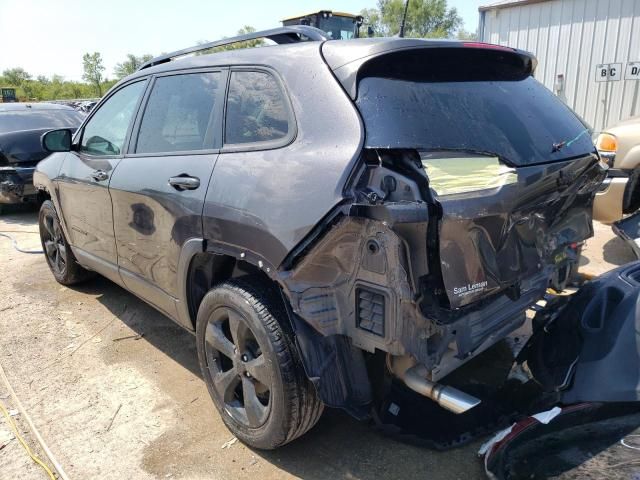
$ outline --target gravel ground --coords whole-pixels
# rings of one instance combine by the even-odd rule
[[[0,239],[0,361],[17,393],[48,445],[71,479],[165,479],[270,479],[293,478],[317,479],[428,478],[434,480],[483,478],[481,465],[475,454],[480,442],[442,454],[400,443],[376,433],[372,428],[337,411],[327,411],[316,428],[292,444],[274,452],[253,451],[233,439],[217,415],[199,375],[193,336],[112,282],[99,278],[71,290],[55,283],[42,256],[17,253],[7,239]],[[595,275],[634,259],[629,249],[605,226],[596,224],[596,237],[588,242],[582,262],[582,270]],[[0,451],[0,479],[44,479],[46,473],[33,464],[15,439]],[[22,248],[39,248],[36,213],[23,211],[0,216],[0,231],[15,234]],[[0,382],[0,402],[9,408],[13,407]],[[18,415],[17,419],[30,445],[36,445]],[[0,438],[7,425],[0,420]]]

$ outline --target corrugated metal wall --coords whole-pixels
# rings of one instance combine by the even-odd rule
[[[597,131],[629,117],[640,114],[639,94],[640,80],[625,80],[625,72],[628,62],[640,61],[640,0],[551,0],[547,1],[480,12],[480,34],[482,41],[524,49],[535,54],[539,62],[535,77],[556,93]],[[596,82],[596,65],[621,62],[622,70],[619,81]],[[559,74],[564,75],[564,89],[557,91]]]

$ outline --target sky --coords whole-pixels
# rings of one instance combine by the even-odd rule
[[[227,36],[233,36],[243,25],[250,25],[259,30],[277,27],[283,18],[322,9],[359,13],[362,8],[376,7],[377,0],[128,0],[0,0],[0,72],[8,68],[22,67],[34,76],[59,74],[69,80],[82,80],[82,57],[85,52],[100,52],[103,58],[106,76],[112,78],[115,65],[124,60],[127,53],[139,55],[147,53],[155,55],[188,47],[202,40],[214,40]],[[466,30],[475,31],[478,23],[478,5],[491,3],[487,0],[448,0],[449,6],[457,8],[464,21]]]

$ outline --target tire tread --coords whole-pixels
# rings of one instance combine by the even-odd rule
[[[64,275],[62,276],[57,275],[51,270],[57,282],[63,285],[68,286],[78,284],[95,276],[95,273],[85,269],[78,263],[63,231],[62,234],[67,251],[67,263]],[[59,223],[59,218],[52,200],[45,200],[41,205],[38,218],[40,227],[41,228],[43,214],[45,210],[51,210],[58,220]],[[42,243],[43,252],[45,250],[44,243]],[[48,265],[49,264],[48,259],[46,259]]]
[[[271,438],[269,445],[261,445],[257,448],[272,449],[279,447],[296,439],[311,429],[319,420],[323,411],[324,405],[317,395],[315,387],[307,377],[297,352],[294,341],[294,335],[287,319],[287,313],[277,287],[258,278],[248,276],[230,280],[216,286],[210,293],[216,290],[231,290],[245,301],[257,315],[265,329],[271,341],[273,349],[278,360],[284,391],[284,397],[289,400],[290,414],[285,416],[288,420],[288,424],[283,426],[281,433],[278,437]],[[206,302],[207,296],[202,303]]]

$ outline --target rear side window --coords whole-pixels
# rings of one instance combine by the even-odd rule
[[[242,144],[275,141],[288,137],[291,127],[287,105],[281,89],[275,78],[270,73],[253,71],[232,71],[231,76],[226,110],[225,133],[225,144]]]
[[[150,95],[141,122],[135,152],[140,153],[150,153],[207,150],[214,148],[215,141],[214,108],[220,97],[220,72],[207,72],[176,75],[157,78]]]
[[[530,71],[518,64],[518,57],[514,54],[466,48],[433,48],[383,56],[361,70],[356,104],[364,119],[367,146],[371,148],[408,148],[430,151],[462,151],[495,156],[515,166],[528,165],[566,159],[587,154],[594,151],[588,128],[567,106],[530,75]]]

